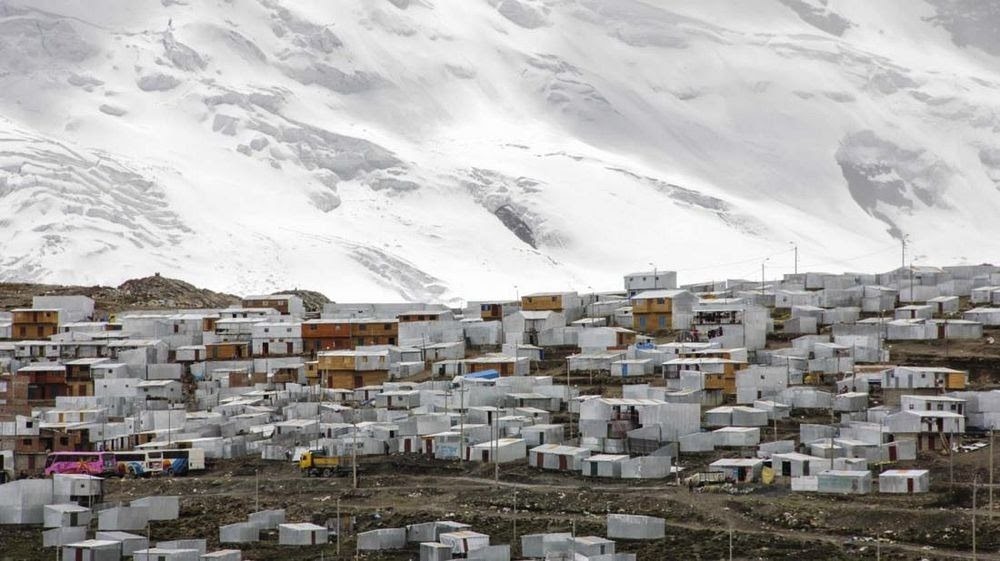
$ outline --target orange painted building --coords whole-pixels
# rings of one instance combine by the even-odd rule
[[[251,355],[250,344],[245,342],[222,342],[224,343],[205,344],[206,354],[206,360],[232,360],[249,358]]]
[[[362,372],[352,371],[333,371],[325,376],[327,387],[333,389],[355,389],[368,386],[376,386],[388,381],[388,371],[384,370],[378,371],[366,371]]]
[[[217,315],[210,316],[205,316],[202,320],[202,332],[214,332],[216,327],[216,322],[221,318]]]
[[[45,340],[58,332],[59,322],[59,311],[42,309],[14,309],[12,313],[12,329],[11,336],[13,340]]]
[[[396,345],[398,340],[399,326],[398,320],[355,319],[350,322],[351,332],[351,337],[354,347],[362,346],[385,345]]]
[[[552,311],[561,312],[564,308],[564,293],[539,293],[522,296],[521,301],[521,309],[527,311]]]
[[[340,350],[353,348],[350,320],[332,320],[317,319],[306,321],[302,323],[303,352],[308,353],[315,353],[326,350]]]

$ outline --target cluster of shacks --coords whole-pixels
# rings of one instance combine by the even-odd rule
[[[678,286],[676,273],[660,270],[626,275],[621,291],[582,293],[567,291],[526,294],[517,298],[469,302],[461,309],[430,303],[331,303],[311,312],[295,294],[249,296],[237,308],[122,312],[107,317],[85,296],[38,296],[31,307],[0,312],[0,476],[9,481],[41,473],[51,453],[94,451],[117,453],[198,449],[207,460],[248,456],[294,463],[307,450],[338,457],[420,454],[439,461],[524,462],[538,469],[576,472],[582,477],[651,478],[783,484],[793,491],[858,494],[927,492],[931,482],[918,460],[923,450],[955,451],[964,435],[994,429],[1000,421],[1000,391],[973,391],[967,372],[938,365],[893,364],[892,344],[905,341],[991,341],[990,331],[1000,324],[1000,268],[984,266],[907,267],[880,274],[792,274],[771,282],[732,280]],[[93,512],[101,494],[64,495],[62,478],[18,480],[0,486],[0,515],[5,523],[46,523],[46,544],[76,548],[67,554],[92,559],[133,554],[172,559],[237,558],[199,548],[144,543],[131,535],[166,506],[140,503]],[[327,528],[280,521],[281,543],[310,544],[328,540]],[[263,526],[253,519],[219,529],[233,544],[256,540]],[[620,395],[580,395],[594,376],[620,380]],[[442,533],[426,540],[429,559],[459,553]],[[563,547],[565,540],[534,537],[524,548]],[[606,546],[571,537],[581,551],[604,551]],[[100,532],[87,541],[82,530],[96,523]],[[371,538],[373,544],[400,539],[396,534]]]

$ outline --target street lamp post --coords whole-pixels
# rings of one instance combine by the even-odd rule
[[[761,264],[761,287],[760,292],[762,297],[764,295],[765,287],[765,266],[766,262],[768,262],[770,258],[765,258]]]

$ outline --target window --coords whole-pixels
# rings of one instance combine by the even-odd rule
[[[557,301],[557,297],[556,296],[552,296],[551,298],[551,302],[555,302]]]
[[[69,440],[68,437],[60,437],[60,445],[66,446],[69,444]]]
[[[33,428],[33,421],[28,421],[25,423],[25,427],[29,429],[32,428]]]

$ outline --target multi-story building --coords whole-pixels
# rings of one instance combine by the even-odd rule
[[[624,276],[624,286],[628,297],[632,297],[644,291],[673,290],[677,288],[677,274],[673,271],[662,271],[657,270],[653,271],[632,273]]]
[[[12,311],[11,340],[28,340],[47,339],[58,332],[59,324],[59,310],[53,309],[16,309]]]
[[[335,350],[333,351],[322,351],[317,354],[319,376],[322,384],[327,388],[352,389],[380,384],[388,380],[389,362],[389,350]]]
[[[354,348],[351,333],[351,326],[350,321],[343,319],[312,319],[302,323],[301,330],[303,346],[303,352],[314,355],[320,351],[331,350],[342,350]]]
[[[692,308],[697,299],[693,294],[685,290],[648,290],[635,295],[631,298],[632,306],[633,329],[642,333],[653,334],[688,328],[692,318]]]
[[[387,345],[396,345],[398,340],[399,332],[399,324],[398,320],[367,319],[355,319],[350,321],[351,337],[354,347],[364,346]]]
[[[300,318],[304,317],[305,313],[305,309],[303,301],[299,296],[286,294],[277,294],[273,295],[257,295],[244,297],[241,303],[243,308],[268,308],[276,310],[282,315],[288,315]]]

